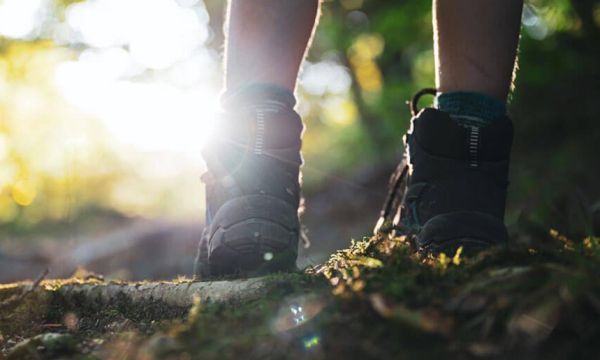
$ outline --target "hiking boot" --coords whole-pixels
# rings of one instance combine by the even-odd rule
[[[403,159],[390,180],[390,190],[375,231],[391,230],[397,235],[411,235],[421,253],[440,253],[453,254],[461,245],[464,251],[471,252],[499,245],[506,245],[508,236],[503,222],[508,182],[509,157],[513,133],[512,123],[508,117],[498,119],[483,127],[460,124],[448,114],[432,108],[427,108],[419,112],[416,107],[419,97],[424,94],[435,94],[435,89],[425,89],[413,97],[411,126],[404,138],[405,152]]]
[[[294,270],[300,229],[298,214],[300,198],[299,169],[302,163],[300,151],[303,126],[299,115],[292,110],[293,105],[275,101],[264,101],[255,107],[256,101],[243,101],[232,99],[226,108],[235,110],[226,112],[217,124],[218,129],[210,144],[202,151],[208,170],[202,178],[206,185],[206,225],[200,243],[194,271],[196,276],[202,277],[235,274],[253,275],[276,271]]]

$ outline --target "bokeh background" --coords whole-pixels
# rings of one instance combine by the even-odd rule
[[[0,282],[33,277],[48,265],[54,277],[67,276],[82,268],[119,279],[166,279],[190,274],[195,248],[203,226],[203,187],[199,179],[204,167],[199,152],[213,125],[222,78],[224,0],[0,0]],[[305,222],[312,247],[301,250],[300,266],[321,262],[329,253],[370,232],[386,193],[387,178],[402,154],[402,137],[410,119],[405,102],[417,90],[434,84],[430,1],[329,0],[324,2],[323,13],[315,40],[299,79],[299,110],[307,126],[304,141]],[[525,4],[518,76],[510,107],[516,130],[507,221],[513,239],[526,242],[541,238],[552,228],[575,239],[600,231],[600,73],[600,0],[530,0]]]

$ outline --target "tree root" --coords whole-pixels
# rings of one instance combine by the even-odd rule
[[[82,299],[89,301],[91,305],[103,306],[110,304],[119,298],[126,298],[133,304],[139,304],[149,302],[160,302],[166,306],[183,307],[190,307],[193,303],[195,297],[199,297],[201,302],[222,303],[248,300],[258,295],[260,289],[264,286],[265,282],[263,278],[254,278],[250,279],[227,281],[197,282],[192,281],[178,282],[152,282],[130,283],[101,283],[97,284],[79,283],[62,285],[54,291],[67,301],[74,300],[80,301]]]
[[[199,300],[202,304],[211,303],[239,303],[255,299],[260,296],[261,291],[268,282],[265,278],[254,278],[242,280],[202,282],[193,281],[149,282],[130,283],[126,282],[109,282],[93,279],[40,280],[33,282],[0,285],[0,334],[14,334],[36,332],[30,325],[35,324],[41,325],[49,321],[54,322],[71,312],[81,315],[96,315],[106,311],[115,310],[129,318],[143,320],[154,320],[184,316],[192,305]]]

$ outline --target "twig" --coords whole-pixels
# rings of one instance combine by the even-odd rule
[[[5,300],[0,303],[0,310],[10,307],[17,303],[21,301],[35,290],[48,274],[50,269],[46,268],[36,279],[35,279],[30,288],[24,291],[18,295],[14,295]],[[11,317],[9,316],[4,317],[0,317],[0,320],[5,320]]]

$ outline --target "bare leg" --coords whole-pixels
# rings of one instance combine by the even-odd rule
[[[208,170],[206,177],[207,207],[207,226],[200,244],[194,272],[200,276],[239,273],[258,274],[295,268],[300,228],[298,213],[300,198],[299,176],[302,159],[300,152],[303,125],[299,115],[293,110],[295,99],[293,94],[299,69],[312,35],[319,7],[319,0],[230,0],[228,24],[225,89],[222,99],[223,113],[211,144],[206,147],[203,154]]]
[[[436,71],[436,87],[442,92],[457,91],[476,92],[505,102],[511,87],[518,43],[523,0],[433,0]]]
[[[319,0],[231,0],[229,10],[229,26],[226,49],[226,88],[230,90],[237,89],[250,84],[268,84],[280,86],[293,92],[295,87],[297,75],[315,26],[319,5]]]

